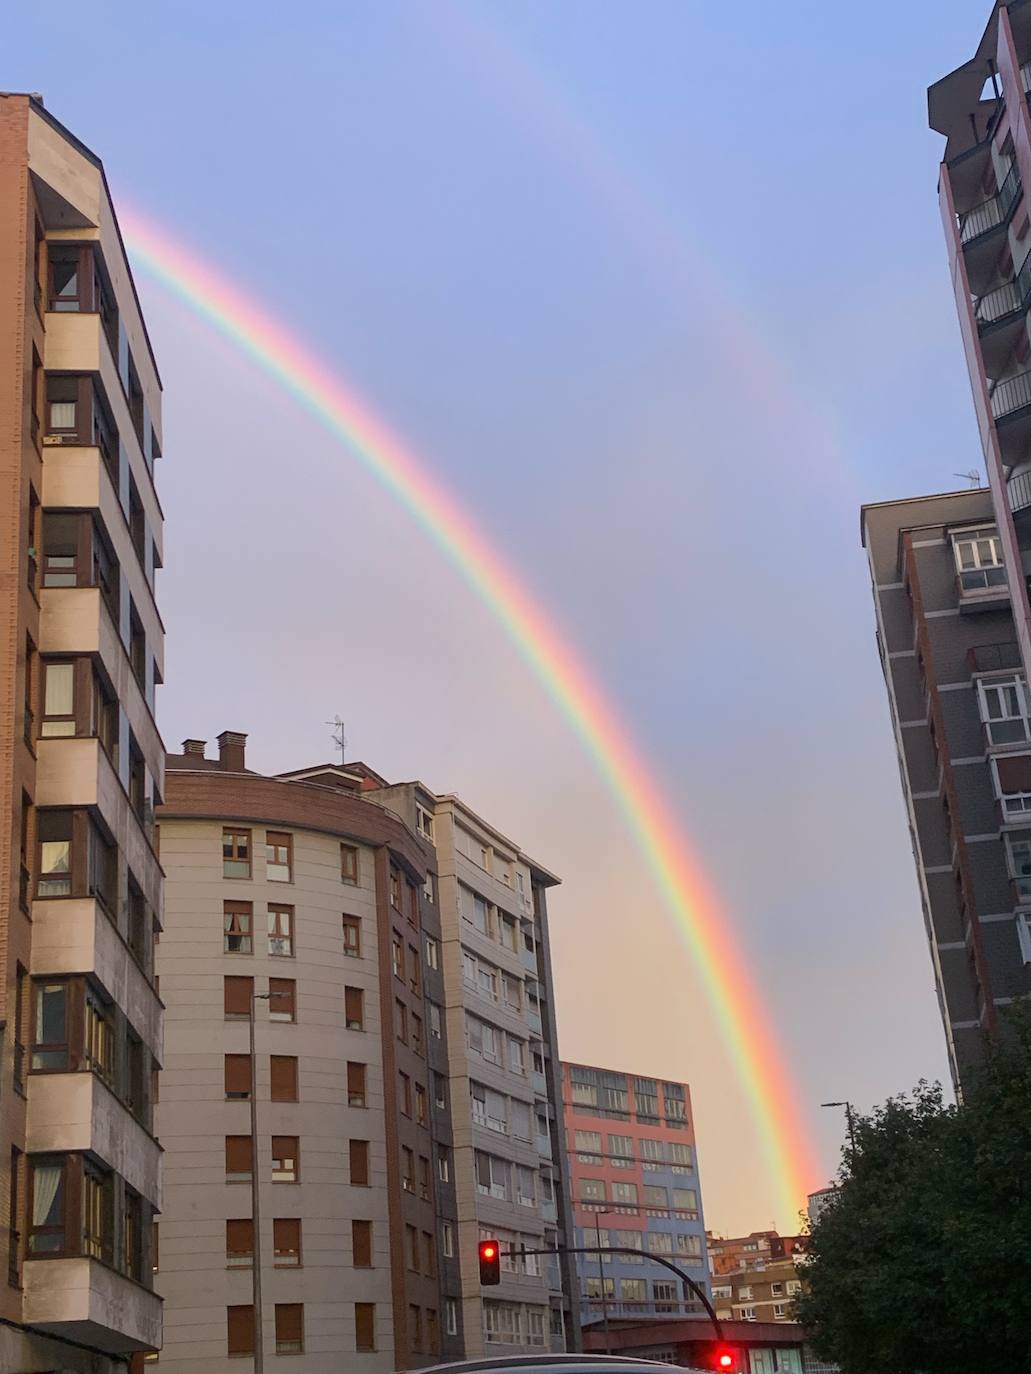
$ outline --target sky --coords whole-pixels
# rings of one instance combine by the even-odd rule
[[[845,1123],[820,1103],[847,1098],[862,1110],[947,1069],[880,672],[858,512],[861,503],[954,488],[981,463],[935,198],[940,139],[926,128],[925,87],[972,55],[989,6],[941,0],[834,8],[813,0],[704,5],[691,0],[394,0],[74,5],[61,1],[7,10],[0,86],[42,92],[49,109],[103,158],[113,192],[214,264],[309,342],[460,498],[590,666],[659,779],[721,905],[776,1034],[825,1183],[835,1170]],[[333,757],[328,720],[344,717],[350,751],[385,775],[455,792],[564,880],[549,900],[561,1054],[568,1058],[691,1083],[707,1225],[725,1235],[780,1224],[758,1137],[701,983],[632,838],[582,748],[492,617],[408,516],[337,440],[186,307],[141,272],[137,279],[166,392],[159,489],[168,525],[158,597],[169,636],[158,717],[167,743],[247,731],[249,766],[275,772]]]

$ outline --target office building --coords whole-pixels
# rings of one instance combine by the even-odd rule
[[[566,1062],[562,1065],[563,1101],[576,1246],[629,1246],[681,1266],[705,1290],[708,1282],[708,1262],[689,1085]],[[684,1299],[682,1281],[673,1272],[635,1255],[577,1256],[583,1322],[604,1318],[692,1313],[704,1310],[696,1299]]]
[[[218,757],[207,758],[204,741],[190,740],[167,763],[167,796],[159,817],[162,859],[167,875],[167,918],[157,957],[161,996],[167,1007],[166,1055],[156,1122],[164,1151],[165,1204],[158,1230],[157,1286],[166,1303],[161,1369],[183,1374],[229,1370],[256,1348],[252,1268],[261,1257],[263,1355],[302,1353],[309,1374],[410,1369],[456,1348],[446,1329],[446,1272],[454,1239],[446,1218],[454,1213],[450,1147],[431,1131],[430,1111],[447,1107],[447,1082],[433,1066],[444,1028],[439,1016],[439,925],[426,894],[429,847],[394,814],[359,795],[364,777],[329,768],[267,778],[246,768],[244,735],[226,730],[218,738]],[[260,1190],[260,1231],[255,1232],[251,1188],[255,1168]],[[250,1098],[257,1094],[257,1152],[251,1151]],[[252,1082],[249,1041],[251,1007],[255,1016],[255,1074]]]
[[[47,112],[39,96],[0,93],[0,605],[4,617],[0,685],[0,1218],[6,1234],[6,1273],[0,1287],[0,1369],[81,1371],[97,1374],[123,1367],[124,1357],[160,1344],[161,1306],[151,1287],[151,1220],[159,1200],[159,1149],[152,1130],[152,1082],[161,1057],[161,1011],[153,980],[153,944],[162,909],[162,882],[152,823],[163,788],[163,752],[153,713],[163,670],[163,631],[155,600],[155,573],[161,562],[162,518],[153,480],[160,447],[160,383],[100,160]]]
[[[561,1085],[548,926],[547,893],[559,880],[454,795],[437,795],[417,781],[383,788],[370,781],[371,797],[394,809],[435,847],[435,894],[442,935],[441,951],[453,1120],[453,1151],[464,1354],[469,1356],[578,1348],[579,1315],[574,1263],[571,1256],[507,1256],[512,1246],[536,1250],[571,1244],[572,1228],[561,1104]],[[479,1240],[494,1237],[502,1245],[502,1284],[489,1296],[480,1289],[477,1257]]]
[[[992,494],[983,488],[863,507],[862,530],[874,593],[877,645],[887,689],[925,925],[953,1081],[958,1090],[982,1061],[984,1033],[998,1028],[1001,1009],[1027,991],[1031,941],[1031,710],[1011,602],[1024,596],[1022,577],[1010,575]]]

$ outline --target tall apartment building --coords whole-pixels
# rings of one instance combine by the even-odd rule
[[[801,1291],[801,1279],[798,1265],[804,1253],[804,1236],[783,1236],[772,1230],[751,1233],[747,1236],[732,1238],[707,1236],[712,1276],[712,1301],[721,1319],[751,1322],[787,1322],[792,1320],[792,1301]]]
[[[395,810],[434,846],[451,1097],[464,1352],[468,1355],[578,1349],[579,1313],[574,1261],[570,1256],[507,1257],[508,1248],[546,1249],[571,1243],[572,1236],[546,894],[559,880],[453,795],[436,795],[419,782],[383,787],[370,780],[370,796]],[[488,1296],[481,1291],[478,1274],[478,1241],[494,1236],[502,1245],[502,1284]]]
[[[874,592],[878,647],[887,689],[925,923],[953,1080],[958,1089],[982,1059],[983,1035],[997,1026],[999,1009],[1028,991],[1031,956],[1031,699],[1015,629],[1012,600],[1024,598],[1023,578],[1009,575],[992,495],[982,489],[865,506],[861,526]]]
[[[256,1241],[260,1241],[264,1354],[303,1354],[309,1374],[406,1369],[457,1349],[457,1284],[448,1280],[455,1240],[451,1149],[446,1134],[431,1131],[431,1110],[447,1114],[447,1086],[436,1047],[443,1044],[439,922],[427,889],[429,847],[395,815],[358,794],[365,777],[330,768],[268,778],[245,768],[245,736],[228,731],[219,736],[217,760],[195,739],[167,761],[167,797],[160,814],[161,852],[167,876],[167,918],[157,957],[161,994],[167,1008],[166,1052],[157,1121],[164,1152],[165,1203],[159,1229],[157,1284],[167,1310],[161,1368],[184,1374],[236,1369],[235,1357],[254,1352],[252,1280]],[[260,1236],[255,1236],[250,1185],[257,1169],[261,1204]],[[254,997],[256,1082],[251,1081],[248,1024]],[[257,1158],[251,1157],[250,1096],[257,1090]]]
[[[576,1246],[627,1245],[679,1264],[704,1290],[708,1281],[708,1265],[689,1085],[669,1082],[578,1064],[562,1064],[563,1099]],[[593,1320],[605,1314],[619,1317],[702,1311],[697,1300],[684,1301],[683,1286],[674,1273],[634,1255],[577,1256],[583,1318]]]
[[[46,112],[38,96],[0,93],[0,608],[3,618],[0,702],[0,1219],[6,1231],[6,1272],[0,1284],[0,1369],[90,1371],[122,1368],[122,1356],[160,1344],[161,1306],[151,1287],[151,1216],[159,1204],[159,1149],[152,1130],[151,1082],[161,1055],[161,1011],[152,976],[153,941],[162,906],[162,874],[154,846],[153,815],[163,787],[163,752],[154,718],[154,694],[162,674],[163,634],[153,587],[160,560],[162,517],[154,486],[154,464],[160,453],[160,385],[100,160]]]

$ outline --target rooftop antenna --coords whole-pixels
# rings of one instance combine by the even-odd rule
[[[345,761],[347,741],[343,721],[337,714],[333,720],[324,723],[333,727],[331,738],[340,752],[340,766],[344,765]]]
[[[951,474],[955,477],[963,479],[969,482],[972,489],[979,489],[981,486],[981,476],[978,470],[971,469],[965,472]]]

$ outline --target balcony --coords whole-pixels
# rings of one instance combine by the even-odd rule
[[[1009,169],[997,193],[957,216],[960,242],[964,248],[1005,224],[1022,188],[1015,161]]]
[[[547,1086],[544,1073],[535,1070],[531,1072],[531,1081],[536,1095],[547,1098]]]
[[[972,647],[968,653],[968,665],[972,673],[992,672],[1012,669],[1020,670],[1022,666],[1019,648],[1015,641]]]
[[[83,1258],[27,1259],[23,1264],[23,1322],[45,1332],[116,1355],[157,1348],[161,1343],[161,1298],[93,1258]]]
[[[997,423],[1017,415],[1031,404],[1031,371],[1026,371],[995,385],[991,393],[991,412]]]
[[[1026,471],[1008,479],[1007,484],[1007,492],[1011,511],[1015,514],[1031,507],[1031,471]]]

